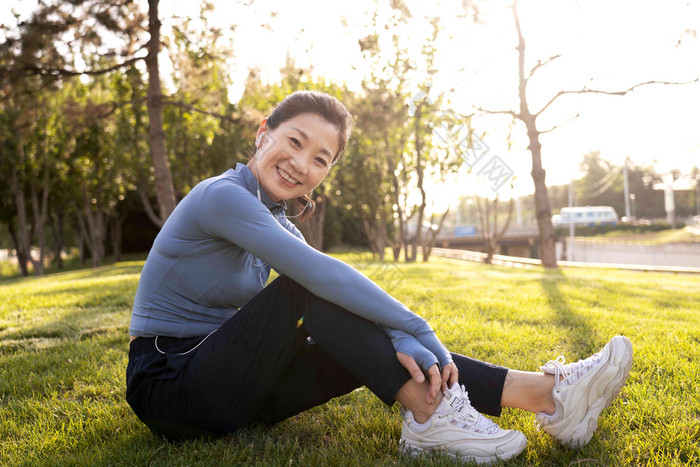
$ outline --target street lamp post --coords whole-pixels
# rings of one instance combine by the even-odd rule
[[[569,246],[567,250],[567,258],[569,261],[573,261],[574,257],[575,226],[574,225],[574,216],[573,212],[569,212],[569,235],[570,237]],[[568,195],[569,207],[573,207],[574,203],[573,184],[574,182],[572,178],[569,184]]]
[[[696,210],[696,214],[700,216],[700,172],[696,174],[696,193],[695,198]]]
[[[631,203],[631,219],[635,219],[635,203],[636,195],[633,193],[632,192],[629,196]]]
[[[623,167],[623,182],[624,186],[625,206],[625,216],[628,223],[632,215],[630,209],[630,199],[631,199],[629,191],[628,174],[628,169],[627,164],[628,166],[629,156],[625,160]]]

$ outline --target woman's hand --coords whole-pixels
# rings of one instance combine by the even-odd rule
[[[442,371],[441,388],[443,391],[452,386],[456,382],[458,382],[458,369],[454,363],[450,363],[444,367]]]
[[[450,363],[444,367],[441,375],[437,364],[430,367],[428,371],[429,380],[430,385],[429,390],[426,396],[426,402],[432,404],[440,390],[444,390],[458,380],[458,369],[454,363]],[[408,371],[411,375],[412,379],[418,383],[423,383],[425,380],[425,375],[414,359],[410,356],[400,352],[395,353],[399,361]]]

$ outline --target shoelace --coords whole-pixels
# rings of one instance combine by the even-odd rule
[[[461,394],[459,398],[459,403],[456,404],[448,411],[444,414],[452,417],[452,422],[455,426],[459,426],[464,429],[470,429],[477,433],[493,434],[501,429],[498,425],[475,410],[471,404],[464,386],[461,386]]]
[[[590,357],[573,363],[566,364],[564,357],[560,355],[554,360],[549,361],[543,366],[540,369],[549,373],[553,373],[555,377],[555,388],[562,384],[572,384],[579,379],[600,362],[600,354],[596,353]],[[559,380],[562,375],[564,380]]]

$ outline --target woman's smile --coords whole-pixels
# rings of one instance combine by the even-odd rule
[[[279,174],[281,178],[291,186],[293,186],[301,183],[290,175],[290,174],[279,167],[277,167],[278,174]]]

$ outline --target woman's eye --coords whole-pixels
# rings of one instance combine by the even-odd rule
[[[290,141],[295,147],[300,148],[301,146],[301,144],[299,140],[293,137],[289,137]]]
[[[317,157],[316,160],[318,162],[324,167],[326,167],[328,166],[328,162],[325,158],[321,157]]]

